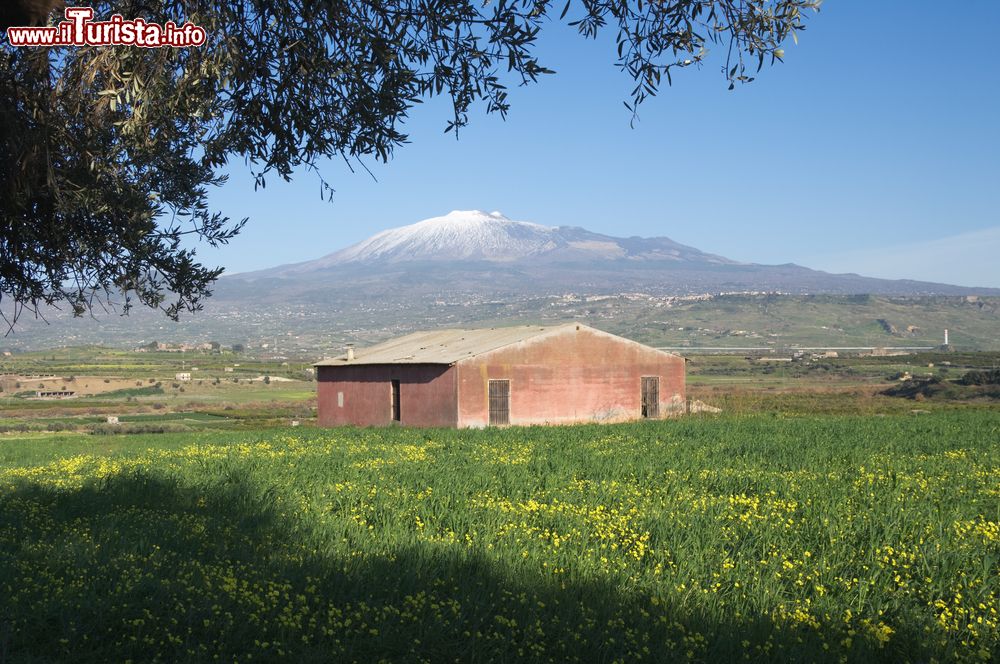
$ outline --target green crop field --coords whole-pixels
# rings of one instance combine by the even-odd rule
[[[0,438],[0,661],[338,661],[775,661],[996,661],[1000,653],[1000,411],[984,408],[868,417],[845,415],[729,415],[621,425],[471,431],[274,429],[268,432],[203,432],[139,436],[36,435]]]

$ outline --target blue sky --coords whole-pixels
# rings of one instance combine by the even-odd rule
[[[574,225],[617,236],[663,236],[738,260],[766,263],[792,262],[832,271],[1000,288],[1000,71],[993,58],[1000,3],[984,0],[963,3],[961,15],[938,2],[893,0],[827,2],[795,44],[787,44],[785,63],[764,69],[756,81],[730,92],[717,62],[676,73],[673,84],[643,106],[634,129],[624,106],[632,81],[613,66],[613,44],[584,40],[563,24],[553,23],[542,33],[539,52],[543,63],[559,72],[533,86],[511,90],[512,110],[506,121],[476,108],[458,139],[442,133],[450,110],[440,99],[416,108],[407,127],[412,143],[401,148],[389,165],[367,164],[376,177],[333,160],[322,171],[337,192],[332,203],[320,200],[317,176],[302,171],[290,185],[273,178],[264,190],[254,192],[251,177],[241,164],[231,169],[231,183],[212,194],[212,204],[234,218],[252,217],[243,234],[222,250],[199,249],[203,259],[239,272],[320,257],[383,230],[460,209],[500,210],[510,218],[552,225]]]

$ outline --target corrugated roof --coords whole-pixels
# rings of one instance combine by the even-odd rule
[[[348,362],[346,354],[316,363],[316,366],[333,366],[379,364],[449,364],[512,344],[541,336],[563,328],[575,327],[575,323],[555,326],[521,326],[480,329],[446,329],[417,332],[366,348],[355,349],[355,358]]]

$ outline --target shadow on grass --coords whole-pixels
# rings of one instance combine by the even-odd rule
[[[286,658],[296,661],[564,661],[597,662],[646,660],[759,661],[772,660],[821,661],[845,654],[853,661],[929,659],[932,654],[914,650],[918,635],[902,640],[908,651],[884,650],[858,636],[846,651],[837,635],[774,625],[768,618],[730,615],[721,620],[694,598],[690,604],[667,605],[642,592],[564,574],[542,574],[535,560],[517,568],[500,564],[483,548],[416,542],[408,546],[380,545],[377,534],[346,520],[340,532],[309,532],[307,523],[283,515],[294,508],[241,472],[231,471],[212,486],[188,487],[173,479],[137,472],[73,490],[48,489],[28,484],[0,499],[0,662],[71,661],[267,661]]]

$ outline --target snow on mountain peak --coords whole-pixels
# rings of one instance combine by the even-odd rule
[[[488,213],[478,210],[454,210],[443,216],[430,218],[410,225],[386,230],[330,256],[330,263],[382,260],[394,261],[401,260],[511,260],[553,249],[556,245],[553,234],[556,229],[538,224],[511,220],[498,211]]]
[[[453,210],[446,214],[378,233],[361,242],[314,260],[275,268],[270,273],[283,276],[299,275],[345,266],[356,267],[405,263],[454,263],[467,262],[520,263],[527,266],[598,263],[613,261],[700,264],[727,265],[736,263],[675,242],[666,237],[646,238],[620,238],[593,232],[574,226],[553,227],[530,222],[511,220],[499,211]]]

